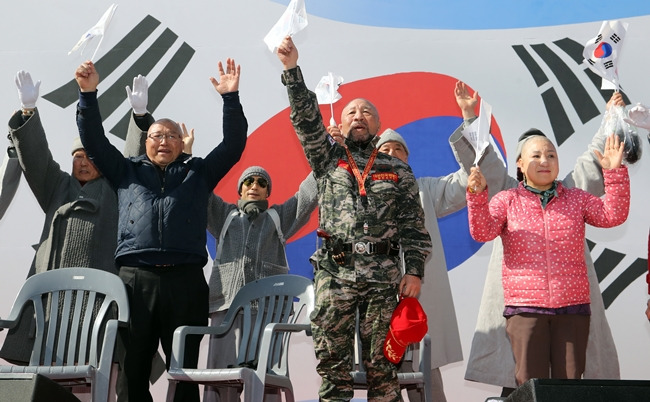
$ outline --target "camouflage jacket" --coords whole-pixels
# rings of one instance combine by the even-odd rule
[[[319,226],[333,237],[346,243],[362,242],[376,242],[386,239],[397,242],[401,245],[405,259],[406,273],[420,276],[424,276],[424,262],[431,249],[431,239],[424,225],[424,213],[419,201],[418,187],[410,167],[398,159],[385,154],[379,153],[366,179],[367,202],[363,202],[356,179],[349,165],[344,146],[331,143],[324,125],[315,94],[306,88],[300,67],[283,72],[282,80],[287,88],[291,109],[292,122],[318,183],[319,211]],[[342,279],[353,281],[396,283],[401,279],[399,258],[395,256],[346,253],[345,265],[337,265],[322,247],[314,256],[319,267]],[[360,146],[349,141],[345,142],[362,173],[378,139],[376,136],[367,144]],[[367,235],[363,230],[367,223]]]

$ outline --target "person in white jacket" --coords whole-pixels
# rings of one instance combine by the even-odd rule
[[[468,167],[475,160],[475,150],[460,131],[476,118],[474,111],[478,98],[476,93],[470,95],[465,83],[458,81],[453,92],[463,115],[464,121],[449,138],[449,143],[460,166],[457,171],[441,177],[421,177],[417,178],[421,203],[425,213],[425,226],[432,240],[433,249],[425,263],[425,274],[419,299],[427,315],[429,334],[432,340],[431,347],[431,370],[433,402],[446,401],[440,367],[463,360],[458,326],[438,222],[438,219],[460,210],[466,206],[465,193],[467,185]],[[386,153],[408,163],[409,149],[403,137],[393,129],[387,129],[381,135],[377,145],[380,152]],[[479,163],[481,169],[491,182],[502,180],[505,173],[505,167],[490,144],[485,151]],[[413,361],[403,360],[400,371],[413,372]],[[408,397],[411,402],[421,401],[420,394],[415,391],[408,391]],[[470,161],[468,165],[460,161]],[[419,355],[414,351],[413,356]]]

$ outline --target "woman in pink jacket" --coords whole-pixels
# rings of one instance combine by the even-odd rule
[[[612,227],[622,224],[628,216],[630,192],[627,167],[621,165],[624,145],[615,134],[607,138],[604,154],[594,151],[603,169],[606,196],[602,199],[576,188],[568,189],[557,181],[559,163],[556,148],[540,130],[531,129],[520,138],[517,154],[519,187],[497,193],[489,203],[485,179],[478,168],[473,168],[468,180],[467,198],[470,232],[475,241],[486,242],[500,236],[504,247],[502,274],[505,302],[506,331],[510,340],[516,364],[516,378],[518,386],[531,378],[560,378],[579,379],[584,372],[590,315],[589,285],[584,256],[585,223],[598,227]]]

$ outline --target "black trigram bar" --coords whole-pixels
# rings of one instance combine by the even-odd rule
[[[94,64],[100,73],[100,82],[107,77],[128,57],[134,52],[137,48],[156,28],[161,22],[148,15],[107,53]],[[78,85],[73,78],[67,83],[51,92],[42,96],[45,99],[63,108],[70,106],[78,100]]]
[[[600,112],[584,87],[576,76],[561,58],[556,55],[547,45],[543,44],[530,45],[544,61],[551,70],[558,80],[565,92],[583,124],[585,124],[593,118],[601,114]]]
[[[98,99],[102,116],[104,120],[117,109],[124,101],[126,97],[125,86],[132,84],[133,77],[139,74],[146,75],[152,70],[179,37],[169,29],[165,29],[163,32],[139,58],[119,77],[115,81],[109,88],[103,90]]]
[[[627,268],[602,292],[603,300],[605,308],[608,308],[619,295],[633,282],[642,275],[643,275],[647,272],[648,260],[646,259],[638,258]]]
[[[153,113],[160,104],[166,95],[180,76],[195,52],[188,44],[184,42],[174,55],[169,62],[153,82],[150,82],[148,94],[148,111]],[[131,110],[130,109],[110,131],[113,134],[120,138],[125,139],[128,127]]]
[[[178,39],[177,35],[169,29],[165,29],[154,41],[113,83],[109,88],[103,90],[98,100],[102,117],[104,121],[115,112],[126,99],[124,87],[131,84],[133,78],[139,74],[146,75],[157,65]],[[100,79],[105,79],[113,73],[132,54],[140,47],[144,40],[152,34],[160,22],[151,16],[147,16],[101,59],[94,63],[100,73]],[[183,42],[179,48],[154,81],[150,82],[148,102],[148,110],[153,112],[158,106],[185,69],[195,52],[187,43]],[[76,80],[72,80],[43,97],[60,107],[66,108],[78,100]],[[110,132],[124,140],[126,136],[129,114],[127,113]]]
[[[584,54],[584,46],[573,39],[568,38],[564,38],[553,42],[575,61],[576,64],[581,65],[584,59],[583,52]],[[588,68],[583,70],[595,87],[601,94],[606,103],[609,100],[612,94],[613,90],[601,89],[602,78],[592,71],[592,70]],[[621,93],[623,97],[625,104],[630,104],[630,100],[621,87]],[[592,66],[595,62],[588,60]]]

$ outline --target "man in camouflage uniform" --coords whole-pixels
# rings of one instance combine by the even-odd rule
[[[325,244],[313,257],[317,270],[315,274],[316,306],[311,318],[315,352],[319,361],[317,370],[323,380],[319,392],[321,401],[350,400],[353,396],[353,383],[351,375],[354,347],[355,314],[358,309],[363,363],[367,369],[368,401],[397,401],[401,400],[396,366],[384,357],[383,347],[392,313],[397,304],[399,294],[410,298],[418,295],[424,270],[424,261],[431,248],[431,240],[424,226],[424,214],[418,200],[418,188],[410,167],[398,159],[375,151],[380,121],[375,107],[365,99],[354,99],[343,109],[340,128],[346,138],[344,145],[329,142],[315,94],[306,88],[298,62],[298,51],[288,36],[278,49],[278,56],[284,67],[282,80],[287,88],[291,109],[291,119],[318,183],[319,197],[319,219]],[[401,245],[406,263],[406,273],[402,278],[398,256]]]

